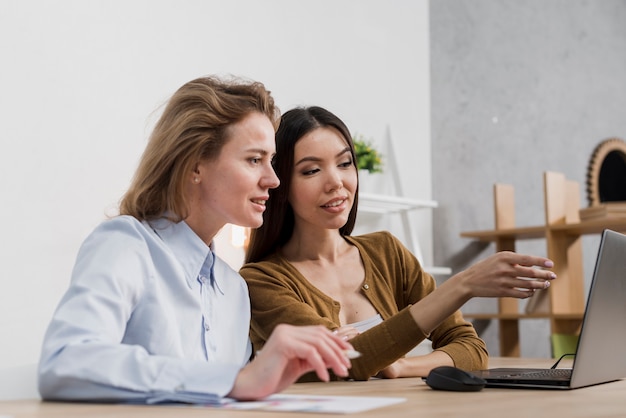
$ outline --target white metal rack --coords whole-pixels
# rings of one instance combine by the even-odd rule
[[[416,231],[412,224],[410,211],[424,209],[432,209],[438,206],[437,202],[433,200],[419,199],[415,199],[403,197],[401,179],[398,171],[396,158],[390,133],[388,128],[387,133],[387,141],[388,147],[386,167],[390,170],[396,195],[359,192],[359,212],[383,215],[395,215],[400,216],[404,238],[405,245],[411,250],[421,263],[423,263],[423,256]],[[435,275],[447,275],[451,274],[451,269],[446,267],[425,266],[424,269],[429,273]]]

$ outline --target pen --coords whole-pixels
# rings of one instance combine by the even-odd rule
[[[358,351],[354,350],[344,350],[345,355],[350,359],[355,359],[361,357],[362,354]]]

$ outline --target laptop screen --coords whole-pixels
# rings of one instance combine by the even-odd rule
[[[483,370],[474,373],[488,381],[487,386],[519,388],[529,388],[533,387],[571,389],[618,380],[626,377],[626,356],[624,352],[626,348],[626,235],[609,230],[604,230],[602,235],[589,291],[577,349],[570,375],[570,370],[548,369],[532,369],[516,368]],[[547,371],[551,373],[541,373]]]
[[[609,230],[605,230],[602,235],[588,297],[576,355],[573,366],[571,388],[580,387],[618,379],[626,377],[626,356],[624,352],[626,348],[626,235]]]

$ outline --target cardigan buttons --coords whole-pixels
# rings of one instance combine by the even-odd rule
[[[367,290],[369,289],[369,285],[367,284],[365,284],[362,286],[363,290]]]

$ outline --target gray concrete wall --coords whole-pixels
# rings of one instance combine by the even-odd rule
[[[433,214],[433,255],[435,264],[451,266],[454,273],[494,252],[493,245],[481,245],[459,236],[462,231],[488,229],[494,226],[492,192],[493,182],[514,184],[516,196],[516,218],[518,226],[541,225],[544,221],[542,176],[544,171],[558,171],[581,184],[581,205],[587,206],[585,183],[588,164],[592,151],[599,142],[610,137],[626,138],[626,0],[436,0],[430,2],[433,197],[441,205]],[[522,323],[522,356],[550,356],[548,320],[529,320]],[[497,323],[476,323],[492,355],[498,355]],[[598,236],[586,236],[583,241],[585,273],[588,281],[592,269],[598,242]],[[496,300],[474,299],[463,308],[467,312],[496,312]],[[516,250],[546,255],[545,240],[521,241]]]

